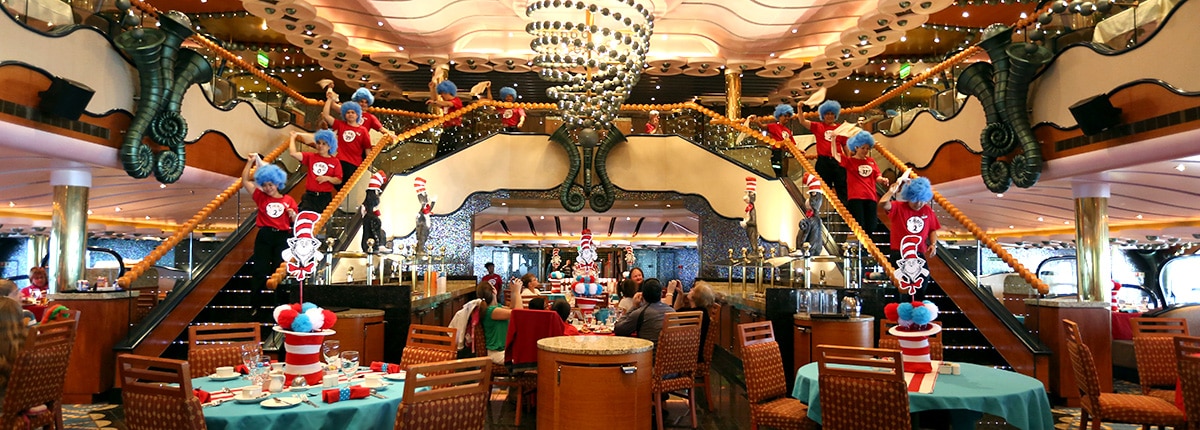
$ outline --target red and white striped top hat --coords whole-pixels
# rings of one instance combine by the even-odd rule
[[[589,249],[593,248],[592,237],[592,233],[591,235],[590,229],[584,229],[581,233],[580,249]]]
[[[426,180],[422,178],[418,177],[414,179],[414,188],[417,194],[422,194],[426,192]]]
[[[756,192],[756,178],[751,176],[746,176],[746,192]]]
[[[822,183],[819,177],[811,173],[805,173],[802,177],[802,183],[806,186],[809,193],[823,193],[823,190],[821,188]]]
[[[369,181],[368,190],[372,190],[381,191],[384,184],[385,185],[388,179],[387,175],[384,171],[380,170],[375,173],[371,177]]]
[[[302,211],[297,216],[293,228],[293,234],[295,238],[313,238],[313,230],[316,222],[320,219],[321,215],[318,213],[310,211]]]
[[[902,238],[900,251],[902,259],[913,258],[918,258],[918,246],[922,240],[920,236],[908,235]]]

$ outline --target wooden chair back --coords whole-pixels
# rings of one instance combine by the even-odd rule
[[[1066,339],[1076,386],[1080,393],[1082,406],[1095,413],[1099,411],[1099,403],[1100,387],[1093,356],[1089,348],[1083,344],[1078,324],[1071,320],[1062,319],[1066,335]]]
[[[700,350],[700,337],[703,314],[700,310],[689,312],[671,312],[665,314],[663,325],[655,350],[655,357],[653,377],[656,381],[662,381],[667,375],[679,375],[679,378],[688,378],[687,387],[693,385],[691,379],[694,375],[698,364],[697,356]]]
[[[406,369],[412,365],[452,360],[457,356],[457,328],[415,324],[410,326],[407,342],[402,355],[401,367]]]
[[[217,367],[228,366],[236,366],[242,364],[242,346],[246,344],[261,345],[260,326],[256,323],[220,323],[192,325],[188,329],[189,346],[188,351],[188,360],[191,373],[197,376],[205,376],[214,373]]]
[[[1189,336],[1189,331],[1187,320],[1183,318],[1132,318],[1130,321],[1134,339],[1140,336],[1171,336],[1180,335]]]
[[[871,423],[872,428],[884,430],[907,430],[912,428],[910,414],[907,385],[904,378],[902,354],[898,351],[882,349],[818,345],[816,350],[818,365],[822,428],[832,430],[862,428],[863,423]]]
[[[1188,420],[1188,429],[1200,429],[1200,337],[1179,336],[1173,338],[1175,351],[1176,362],[1183,396],[1184,410]]]
[[[206,429],[201,403],[193,393],[189,363],[184,361],[126,354],[117,357],[119,375],[122,382],[122,394],[126,424],[131,430],[172,428],[177,429]]]
[[[882,349],[889,349],[900,350],[899,338],[889,333],[889,329],[899,324],[895,320],[881,319],[879,322],[879,331],[880,335],[878,347]],[[931,360],[943,360],[944,345],[941,336],[941,330],[939,332],[933,335],[929,336],[930,348],[930,356]],[[933,324],[942,325],[941,321],[933,321]]]
[[[0,428],[14,428],[22,418],[24,411],[37,406],[46,406],[52,412],[43,416],[56,422],[51,423],[62,429],[61,402],[70,355],[75,341],[79,312],[71,310],[68,314],[69,319],[43,324],[29,328],[22,348],[13,361],[5,395],[0,410]]]
[[[395,429],[424,429],[428,428],[451,429],[484,429],[491,386],[491,362],[486,356],[444,362],[415,365],[409,368],[402,401],[395,422]]]
[[[775,338],[771,321],[762,321],[758,322],[744,323],[738,325],[738,336],[741,346],[744,347],[767,342],[775,343]]]

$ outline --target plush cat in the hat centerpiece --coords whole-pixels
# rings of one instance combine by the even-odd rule
[[[935,304],[929,301],[917,302],[892,303],[885,306],[885,314],[886,318],[897,321],[898,325],[889,329],[889,333],[898,338],[904,363],[904,371],[914,373],[931,373],[933,370],[930,357],[930,347],[928,337],[941,332],[941,326],[932,322],[937,318],[939,310]]]

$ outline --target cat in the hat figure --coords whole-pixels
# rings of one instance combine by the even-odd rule
[[[746,231],[752,255],[758,255],[758,237],[755,202],[756,200],[756,178],[751,176],[745,177],[746,183],[745,193],[742,200],[747,204],[744,211],[744,216],[740,224]]]
[[[321,242],[312,235],[315,224],[321,217],[319,213],[308,211],[302,211],[297,216],[293,228],[293,237],[287,240],[289,247],[282,252],[283,259],[287,264],[287,273],[299,281],[304,281],[316,271],[316,266],[323,255],[318,249]]]
[[[428,238],[430,229],[432,211],[436,202],[436,196],[430,197],[427,192],[425,179],[418,177],[414,179],[414,191],[416,192],[420,206],[417,216],[416,227],[416,252],[420,254],[424,253],[426,248],[426,242]]]
[[[597,271],[597,261],[598,257],[590,230],[586,229],[581,234],[581,238],[579,252],[574,271],[575,278],[575,282],[572,287],[575,294],[582,296],[597,295],[601,293],[601,286],[596,275]]]
[[[896,271],[900,278],[900,290],[910,295],[915,295],[918,289],[922,288],[925,281],[929,274],[929,270],[925,268],[926,260],[921,257],[917,250],[922,240],[919,236],[909,235],[903,237],[901,243],[901,256],[897,261]]]
[[[383,251],[391,248],[384,243],[385,235],[382,229],[381,212],[377,209],[383,189],[389,179],[385,171],[376,171],[370,179],[366,195],[360,208],[360,213],[363,218],[361,249],[368,253],[375,253],[377,249]],[[367,243],[372,239],[375,246],[374,249]]]

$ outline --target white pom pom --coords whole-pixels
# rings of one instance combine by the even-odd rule
[[[280,313],[285,310],[291,308],[290,305],[284,304],[285,305],[280,305],[276,307],[273,311],[273,317],[274,321],[278,321],[279,319]]]
[[[311,322],[314,329],[319,331],[324,324],[324,314],[322,313],[322,309],[318,307],[314,307],[303,313],[308,316]]]
[[[927,308],[932,316],[931,320],[936,320],[939,312],[939,308],[931,301],[924,301],[924,307]]]

